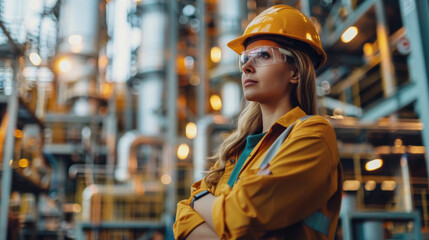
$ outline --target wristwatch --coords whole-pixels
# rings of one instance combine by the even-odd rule
[[[194,202],[199,199],[210,193],[209,191],[205,190],[195,195],[194,196],[191,202],[190,206],[193,208],[194,208]]]

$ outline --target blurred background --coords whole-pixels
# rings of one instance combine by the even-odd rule
[[[327,63],[317,71],[317,88],[319,113],[329,118],[336,131],[341,159],[344,170],[344,197],[336,239],[429,239],[429,218],[428,160],[429,126],[429,1],[423,0],[0,0],[0,177],[0,239],[172,239],[176,202],[189,197],[191,183],[202,178],[203,172],[214,163],[206,160],[234,127],[234,120],[243,103],[237,54],[227,48],[226,43],[241,34],[246,26],[258,13],[275,4],[286,4],[298,8],[313,20],[319,32],[328,57]]]

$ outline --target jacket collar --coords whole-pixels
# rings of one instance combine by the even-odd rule
[[[297,106],[285,114],[276,121],[276,123],[282,125],[283,127],[287,127],[302,117],[306,116],[306,114],[301,108]]]

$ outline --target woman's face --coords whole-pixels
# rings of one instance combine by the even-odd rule
[[[254,101],[263,104],[273,104],[283,100],[289,101],[290,97],[290,84],[294,84],[298,81],[294,75],[294,67],[286,62],[281,62],[269,65],[260,66],[256,66],[249,60],[243,65],[241,70],[243,71],[241,80],[245,99],[249,101]],[[280,47],[281,49],[281,46],[275,42],[261,39],[253,42],[247,46],[246,50],[256,49],[263,46]]]

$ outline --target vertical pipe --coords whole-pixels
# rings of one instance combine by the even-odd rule
[[[235,115],[239,112],[242,92],[240,85],[235,81],[226,81],[222,86],[221,96],[223,105],[222,104],[221,114],[224,116],[232,118]]]
[[[197,88],[197,116],[200,118],[204,116],[206,112],[207,92],[207,86],[206,70],[205,72],[207,66],[206,62],[207,60],[206,55],[207,57],[206,29],[205,14],[206,16],[205,5],[205,0],[198,0],[197,4],[198,4],[198,15],[200,23],[200,26],[198,34],[199,41],[198,42],[198,67],[200,82]]]
[[[114,171],[116,156],[116,143],[117,133],[116,100],[116,90],[114,90],[112,98],[108,102],[108,114],[105,122],[106,142],[107,149],[108,153],[107,158],[107,169],[108,183],[114,184]]]
[[[137,128],[139,132],[144,135],[148,135],[153,136],[159,135],[162,131],[162,121],[160,113],[162,102],[163,88],[164,86],[162,76],[158,73],[154,73],[152,74],[147,74],[143,80],[141,80],[138,88],[139,90],[137,110]],[[148,55],[145,56],[148,58]]]
[[[138,57],[138,73],[137,77],[139,80],[137,114],[137,128],[140,134],[154,136],[159,135],[162,131],[162,117],[160,111],[162,104],[163,91],[165,88],[165,82],[163,78],[163,73],[165,70],[165,51],[167,40],[166,34],[168,23],[166,19],[167,15],[164,1],[160,0],[147,1],[142,3],[143,11],[141,16],[142,41],[139,48]]]
[[[178,80],[176,72],[177,45],[178,31],[177,19],[178,5],[176,0],[169,0],[169,27],[170,25],[169,33],[169,50],[170,52],[168,62],[168,82],[167,87],[168,97],[167,116],[168,120],[167,137],[167,153],[170,157],[166,159],[167,163],[167,167],[164,172],[169,174],[171,178],[171,183],[167,187],[166,205],[167,221],[171,220],[175,213],[176,199],[176,191],[177,175],[176,171],[177,165],[176,158],[174,150],[177,142],[177,112],[178,86]]]
[[[403,207],[405,212],[411,212],[413,211],[412,198],[411,187],[409,170],[408,163],[408,156],[409,155],[405,154],[401,157],[400,162],[401,169],[402,183],[402,192],[401,196],[403,197]]]
[[[227,47],[227,43],[240,35],[242,30],[241,26],[242,12],[244,1],[236,1],[220,0],[217,7],[219,15],[218,17],[219,35],[217,42],[221,50],[222,56],[221,61],[217,67],[219,72],[226,73],[222,78],[221,88],[223,105],[221,114],[228,117],[236,115],[240,109],[240,102],[242,95],[241,85],[239,79],[230,77],[239,73],[238,64],[237,65],[238,59],[236,53]],[[232,69],[231,66],[235,66]]]
[[[396,84],[394,67],[393,65],[389,40],[389,34],[388,25],[385,14],[384,9],[383,0],[376,0],[375,5],[377,24],[377,40],[380,51],[381,57],[381,71],[383,87],[384,91],[384,95],[386,98],[392,96],[396,91]]]
[[[114,81],[119,82],[125,82],[129,77],[129,70],[131,55],[131,48],[129,39],[131,34],[130,29],[127,22],[127,17],[130,1],[118,0],[114,0],[113,3],[108,3],[113,5],[112,7],[114,10],[113,37],[113,48],[112,71],[112,76]]]
[[[303,14],[309,17],[311,16],[311,12],[310,1],[308,0],[302,0],[300,1],[301,5],[301,9],[300,9],[302,13],[305,13]],[[344,0],[343,1],[344,3]]]
[[[411,81],[415,83],[419,92],[417,100],[417,106],[421,106],[420,108],[416,108],[416,113],[417,111],[424,126],[429,126],[429,110],[426,106],[429,101],[429,71],[426,67],[429,63],[429,59],[427,59],[421,49],[427,49],[426,42],[421,40],[427,40],[426,37],[429,38],[427,29],[423,31],[419,31],[421,30],[420,26],[429,27],[429,22],[419,22],[418,14],[421,15],[426,15],[420,17],[427,19],[429,18],[426,11],[428,8],[428,3],[425,9],[419,9],[420,5],[416,5],[416,1],[412,0],[399,0],[402,20],[404,26],[407,30],[407,34],[412,50],[407,59]],[[424,127],[422,131],[422,137],[425,148],[425,155],[427,170],[429,174],[429,150],[429,127]],[[424,1],[417,1],[422,5]],[[425,6],[420,6],[424,8]]]
[[[423,220],[424,228],[427,228],[429,224],[429,218],[428,209],[427,196],[426,189],[423,189],[421,192],[422,205],[423,213]]]
[[[4,150],[2,161],[2,180],[1,182],[2,186],[1,191],[0,222],[0,240],[6,240],[7,238],[8,212],[10,194],[12,182],[12,170],[10,164],[13,158],[14,142],[14,130],[15,132],[19,104],[18,106],[17,83],[17,75],[16,71],[18,70],[17,66],[18,62],[14,61],[14,66],[12,86],[12,93],[9,97],[6,115],[3,117],[7,117],[7,128],[5,137]]]

